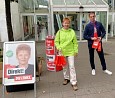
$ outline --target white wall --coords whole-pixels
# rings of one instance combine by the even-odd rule
[[[21,32],[20,28],[21,30],[20,25],[20,18],[18,8],[18,3],[16,2],[11,2],[10,6],[11,4],[11,16],[12,26],[14,38],[14,40],[17,40],[21,38]]]
[[[8,41],[8,35],[7,31],[6,18],[5,5],[5,0],[0,0],[0,40],[1,42]]]

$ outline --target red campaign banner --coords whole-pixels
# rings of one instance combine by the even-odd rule
[[[54,55],[55,51],[54,43],[54,39],[50,39],[46,38],[46,54],[50,55]]]
[[[55,66],[54,62],[49,62],[48,60],[47,65],[50,67],[55,67]]]
[[[55,63],[54,65],[55,55],[55,47],[54,40],[54,36],[47,36],[46,39],[45,43],[46,45],[46,57],[47,69],[50,71],[58,71],[62,70],[62,67],[58,66],[60,67],[56,67]]]
[[[55,71],[55,67],[54,62],[51,62],[47,61],[47,69],[50,71]]]
[[[32,75],[24,75],[22,76],[14,76],[14,81],[21,81],[28,80],[32,80]]]
[[[53,67],[50,68],[49,66],[48,69],[50,71],[55,71],[55,67],[51,68]]]

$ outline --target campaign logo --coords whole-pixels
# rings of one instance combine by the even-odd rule
[[[13,55],[13,51],[12,50],[8,50],[6,53],[7,58],[8,57],[12,57]]]

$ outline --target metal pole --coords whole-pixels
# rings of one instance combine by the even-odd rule
[[[112,0],[112,18],[111,31],[111,37],[113,37],[114,27],[113,29],[114,25],[114,0]]]
[[[82,18],[83,14],[84,13],[80,12],[80,35],[79,36],[81,42],[82,39]]]
[[[36,82],[35,80],[34,87],[34,97],[37,98],[36,93]]]
[[[53,19],[52,6],[52,0],[49,0],[49,21],[48,26],[49,30],[48,35],[55,35],[51,32],[53,32]]]
[[[113,23],[113,31],[112,38],[114,34],[114,5],[115,7],[114,2],[115,4],[114,0],[113,1],[113,11],[112,9],[113,15],[112,21]]]
[[[108,38],[108,23],[109,13],[108,15],[109,11],[107,11],[107,19],[106,30],[107,34],[106,32],[106,42]]]
[[[35,8],[35,0],[33,0],[34,4],[33,3],[34,9],[34,17],[33,15],[34,19],[34,27],[35,37],[35,41],[38,41],[37,28],[37,22],[35,21],[37,21],[36,17]]]
[[[2,85],[3,90],[2,88],[3,92],[2,90],[2,98],[5,98],[5,94],[4,91],[5,93],[5,88],[3,84]]]
[[[67,5],[65,0],[64,0],[65,6],[65,17],[67,17]]]

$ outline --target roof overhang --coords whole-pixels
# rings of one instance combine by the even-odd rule
[[[55,12],[57,11],[74,11],[74,12],[89,12],[89,11],[108,11],[109,10],[109,7],[107,5],[82,5],[82,7],[80,5],[66,5],[66,6],[65,5],[52,5],[51,7],[52,7],[52,10]],[[83,8],[82,8],[83,7]]]

